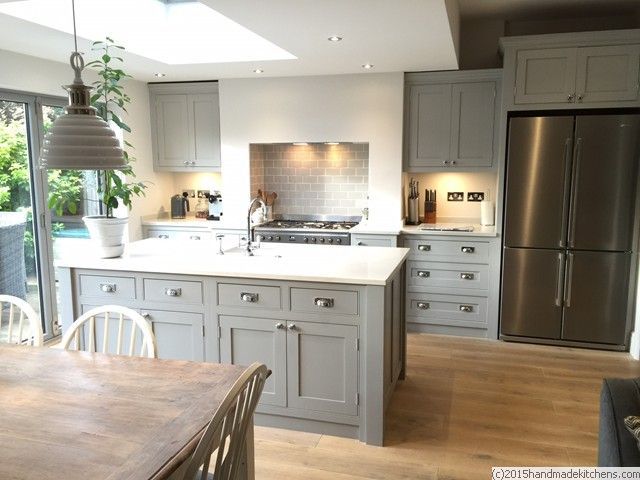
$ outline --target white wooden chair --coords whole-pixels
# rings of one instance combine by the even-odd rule
[[[39,346],[43,346],[43,334],[41,322],[39,316],[31,306],[25,301],[17,297],[6,295],[0,295],[0,340],[6,343]]]
[[[254,363],[244,371],[240,378],[236,381],[213,416],[206,428],[194,452],[171,478],[179,478],[183,480],[236,480],[242,467],[241,462],[246,459],[243,455],[247,433],[253,419],[253,415],[267,378],[271,373],[264,364]],[[215,451],[215,461],[213,471],[209,473],[209,466]]]
[[[148,321],[137,312],[129,308],[116,305],[106,305],[91,309],[79,317],[71,326],[61,340],[61,347],[67,350],[80,350],[110,354],[157,358],[157,348],[155,336]],[[96,328],[97,316],[102,322],[102,327]],[[101,332],[102,336],[101,345],[98,347],[98,336]]]

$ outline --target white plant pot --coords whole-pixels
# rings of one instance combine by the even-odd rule
[[[113,258],[121,256],[124,251],[124,244],[123,239],[125,229],[128,223],[128,218],[110,218],[103,216],[84,216],[83,220],[89,231],[91,239],[97,248],[100,258]]]

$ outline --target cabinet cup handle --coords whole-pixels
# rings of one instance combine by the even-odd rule
[[[166,234],[160,234],[159,233],[158,238],[163,239],[167,239],[170,237]]]
[[[104,283],[100,285],[100,290],[105,293],[115,293],[117,288],[115,283]]]
[[[426,310],[430,308],[430,304],[427,302],[418,302],[417,304],[417,308],[422,310]]]
[[[473,312],[473,306],[471,305],[460,305],[459,308],[461,312],[469,313]]]
[[[417,274],[418,277],[426,278],[430,277],[430,271],[418,271]]]
[[[418,250],[421,251],[431,251],[431,245],[426,245],[422,244],[424,245],[418,245]]]
[[[461,252],[466,254],[470,254],[475,252],[475,247],[468,246],[465,246],[461,247]]]
[[[460,278],[464,280],[472,280],[475,278],[475,274],[474,273],[470,273],[466,272],[460,274]]]
[[[364,246],[364,243],[362,241],[358,241],[360,242],[357,242],[357,246]]]
[[[242,292],[241,294],[240,292],[240,297],[243,302],[250,303],[254,303],[258,302],[259,297],[259,293],[254,293]]]
[[[277,323],[275,326],[276,329],[280,330],[285,328],[284,324],[282,323]]]
[[[201,240],[201,237],[197,235],[192,235],[191,237],[190,235],[190,240]]]
[[[334,299],[332,298],[323,298],[319,297],[314,299],[314,302],[315,306],[323,308],[332,308],[334,305]]]
[[[169,288],[165,289],[165,295],[171,297],[177,297],[181,296],[182,292],[181,288]]]
[[[293,331],[294,331],[298,328],[297,327],[294,323],[292,323],[287,326],[288,330]]]
[[[185,163],[183,164],[188,166],[189,165],[189,161],[184,160],[186,161],[182,162]]]

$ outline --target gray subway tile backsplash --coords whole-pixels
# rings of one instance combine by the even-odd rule
[[[293,214],[315,214],[360,215],[365,206],[368,192],[368,156],[369,148],[367,143],[354,143],[337,145],[311,144],[305,146],[286,144],[251,144],[250,149],[251,195],[256,196],[258,188],[268,192],[274,191],[278,194],[273,213],[282,215]]]

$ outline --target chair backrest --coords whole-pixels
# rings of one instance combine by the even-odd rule
[[[213,474],[214,480],[236,480],[239,470],[247,432],[266,380],[270,373],[264,364],[254,363],[244,371],[240,378],[236,381],[213,416],[206,428],[194,452],[186,462],[187,465],[183,480],[207,479],[211,458],[215,450],[215,460]]]
[[[0,295],[0,341],[5,343],[20,344],[27,344],[35,346],[43,346],[43,334],[41,322],[39,316],[31,306],[25,301],[17,297],[6,295]]]
[[[149,322],[137,312],[129,308],[116,305],[106,305],[91,309],[78,318],[64,335],[61,341],[62,348],[69,350],[79,350],[112,354],[156,358],[157,352],[156,339]]]

